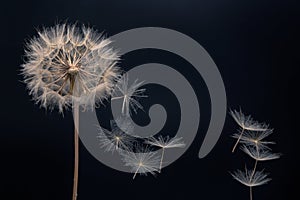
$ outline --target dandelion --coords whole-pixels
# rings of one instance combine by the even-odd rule
[[[182,138],[177,138],[175,137],[170,139],[170,137],[168,136],[165,138],[164,138],[161,136],[159,136],[158,139],[152,137],[148,140],[145,143],[162,148],[161,160],[160,161],[159,172],[161,172],[163,160],[164,158],[165,149],[172,148],[181,148],[185,146],[184,141],[183,143]]]
[[[121,154],[123,157],[123,161],[125,162],[125,166],[127,166],[131,167],[132,172],[134,173],[133,178],[134,179],[138,173],[146,175],[149,173],[153,175],[154,175],[156,174],[154,173],[159,171],[159,167],[160,157],[156,155],[158,154],[155,152],[149,151],[148,147],[143,149],[139,148],[138,147],[139,152],[138,153],[134,152],[130,152],[128,151]]]
[[[231,174],[235,180],[236,180],[242,184],[249,187],[250,191],[250,200],[252,200],[253,199],[252,194],[252,187],[259,186],[267,183],[272,179],[268,178],[267,179],[267,174],[262,171],[248,170],[245,167],[245,172],[238,170],[235,172]]]
[[[106,129],[99,127],[99,133],[98,138],[100,142],[101,146],[101,148],[105,148],[105,151],[110,151],[112,152],[122,150],[130,151],[135,139],[134,137],[129,135],[125,132],[119,128],[113,120],[111,120],[111,127],[112,131],[109,131]]]
[[[137,89],[144,83],[137,80],[134,81],[133,84],[129,85],[128,80],[128,75],[124,74],[119,80],[112,96],[112,100],[123,99],[122,108],[122,114],[126,116],[130,116],[132,110],[136,113],[138,109],[143,109],[143,107],[137,100],[138,98],[147,97],[147,96],[143,94],[145,91],[145,89]]]
[[[274,132],[273,131],[272,129],[267,129],[269,130],[261,131],[244,131],[244,132],[241,137],[241,131],[240,129],[238,134],[234,134],[232,137],[237,139],[240,138],[240,140],[239,142],[248,146],[258,146],[258,148],[264,149],[268,149],[270,148],[266,145],[272,144],[276,144],[274,142],[266,141],[264,141],[264,139]]]
[[[79,28],[75,25],[61,24],[38,31],[38,36],[32,38],[26,45],[25,55],[26,59],[25,63],[21,66],[24,79],[30,94],[35,102],[46,109],[50,110],[57,108],[61,114],[66,109],[72,106],[74,109],[74,121],[79,122],[79,106],[88,109],[93,107],[109,97],[111,93],[116,80],[119,76],[118,68],[116,66],[120,56],[109,46],[111,42],[109,39],[105,39],[95,31],[93,29],[83,26]],[[79,144],[78,131],[75,127],[74,138],[75,153],[73,195],[73,200],[77,199],[78,170],[79,154],[78,152]]]
[[[239,112],[235,110],[231,110],[230,113],[233,118],[235,121],[242,129],[240,132],[240,134],[232,150],[232,152],[234,152],[245,130],[252,131],[265,131],[268,129],[268,125],[264,123],[260,123],[254,120],[253,119],[250,115],[248,116],[244,115],[241,110]]]
[[[109,45],[112,42],[108,39],[105,39],[95,31],[90,28],[85,27],[79,28],[74,25],[69,25],[64,24],[38,31],[39,36],[32,39],[27,43],[25,54],[27,61],[22,66],[22,72],[25,78],[29,92],[33,99],[43,107],[47,109],[52,109],[57,107],[61,113],[72,104],[73,100],[84,107],[93,108],[95,104],[107,99],[111,93],[116,80],[119,76],[118,68],[116,66],[119,56]]]

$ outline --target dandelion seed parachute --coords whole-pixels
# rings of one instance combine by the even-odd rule
[[[264,139],[274,132],[273,131],[272,129],[269,129],[265,131],[245,131],[239,130],[239,133],[235,133],[232,137],[237,139],[240,138],[240,140],[239,142],[248,146],[256,147],[260,149],[270,149],[269,144],[275,144],[274,142],[268,141],[264,141]]]
[[[115,89],[112,95],[112,100],[117,99],[123,99],[122,110],[122,114],[129,117],[132,112],[132,110],[136,113],[138,109],[143,109],[143,107],[138,101],[138,99],[144,97],[148,97],[142,93],[144,93],[146,89],[142,88],[140,89],[138,88],[142,86],[143,82],[138,82],[138,80],[135,80],[130,86],[128,78],[129,79],[127,74],[125,74],[119,79]]]
[[[162,148],[162,152],[160,162],[159,172],[161,172],[163,161],[164,157],[165,149],[174,148],[183,148],[185,145],[182,139],[182,137],[179,138],[175,137],[171,138],[168,136],[164,138],[163,136],[159,136],[158,139],[154,138],[155,137],[151,137],[144,143],[148,144]]]
[[[150,138],[144,143],[159,147],[164,148],[181,148],[185,146],[184,142],[182,137],[178,138],[177,137],[171,138],[168,136],[164,138],[163,136],[159,136],[157,139],[153,137]]]
[[[25,55],[26,60],[22,67],[22,72],[25,78],[25,82],[33,99],[42,107],[49,109],[57,108],[61,112],[72,105],[72,100],[85,108],[92,109],[96,104],[100,103],[111,94],[114,83],[119,76],[118,66],[116,66],[120,56],[109,46],[111,41],[100,35],[92,29],[84,26],[80,27],[73,25],[62,24],[49,28],[45,28],[41,31],[38,31],[38,36],[31,39],[26,45]]]
[[[156,152],[154,152],[150,151],[150,149],[142,147],[136,147],[137,150],[138,148],[139,153],[131,152],[127,151],[125,152],[121,152],[121,154],[123,158],[122,160],[124,161],[125,165],[126,166],[130,167],[132,171],[134,174],[133,179],[134,179],[137,173],[144,175],[148,175],[146,174],[149,173],[153,175],[157,172],[159,172],[160,157],[159,156],[158,157]]]
[[[110,131],[101,127],[99,127],[98,140],[99,138],[100,146],[101,148],[105,148],[105,151],[111,151],[112,153],[115,151],[131,151],[134,141],[135,143],[135,138],[122,130],[117,126],[115,121],[111,120],[111,128],[112,130]],[[129,129],[128,124],[123,124],[123,128],[127,128],[127,126],[129,131]]]
[[[249,114],[248,116],[242,113],[244,112],[241,111],[232,110],[231,109],[230,114],[239,126],[243,129],[251,131],[266,131],[268,128],[268,124],[257,122],[259,121],[255,121]]]
[[[244,185],[245,185],[249,187],[259,186],[268,183],[271,179],[266,177],[269,175],[267,174],[262,171],[256,171],[245,169],[245,172],[241,171],[242,170],[238,170],[230,175],[234,176],[232,177],[235,179]]]
[[[273,153],[267,149],[260,149],[256,147],[248,146],[244,145],[241,149],[252,158],[255,160],[260,161],[265,161],[277,159],[280,157],[280,154],[276,153]]]

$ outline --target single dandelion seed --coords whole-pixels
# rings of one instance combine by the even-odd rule
[[[271,179],[266,177],[269,175],[267,174],[262,171],[255,171],[254,175],[251,174],[253,174],[253,170],[251,170],[245,169],[245,172],[244,172],[240,170],[235,171],[237,172],[232,173],[233,178],[238,181],[244,185],[248,186],[249,187],[253,187],[262,185],[268,183]]]
[[[250,200],[252,200],[253,199],[252,194],[252,187],[259,186],[268,183],[271,179],[267,177],[268,175],[262,171],[248,170],[245,167],[245,172],[238,170],[232,173],[233,178],[242,184],[249,187],[250,191]]]
[[[160,157],[156,155],[158,154],[155,152],[149,151],[149,149],[147,148],[143,149],[142,150],[140,146],[138,149],[138,153],[134,152],[122,152],[121,154],[123,157],[123,161],[125,162],[125,166],[129,166],[134,174],[133,179],[136,177],[137,173],[147,175],[147,173],[149,173],[153,175],[154,175],[156,174],[154,173],[159,171],[159,167]]]
[[[168,136],[164,138],[161,136],[159,136],[158,139],[157,139],[153,137],[149,138],[145,143],[162,148],[162,152],[160,161],[159,172],[161,172],[163,160],[164,158],[165,149],[172,148],[183,148],[185,145],[181,137],[179,138],[173,137],[175,138],[171,138]]]
[[[135,138],[133,136],[129,135],[125,132],[119,128],[113,120],[111,120],[111,127],[112,131],[99,127],[99,132],[97,137],[98,137],[101,147],[101,148],[105,148],[105,151],[112,151],[110,152],[119,151],[123,151],[121,150],[130,151],[132,148],[132,146],[135,140]]]
[[[244,145],[241,149],[252,158],[257,161],[265,161],[277,159],[280,157],[280,154],[276,153],[273,153],[268,150],[264,149],[260,149],[256,147],[248,146]]]
[[[248,116],[244,115],[240,109],[240,111],[232,110],[229,112],[235,121],[241,128],[240,134],[232,150],[232,152],[234,152],[245,130],[252,131],[265,131],[268,129],[268,125],[264,123],[260,123],[254,120],[253,119],[250,115]]]
[[[269,141],[264,141],[264,139],[274,132],[273,131],[272,129],[267,129],[269,130],[261,131],[244,131],[244,132],[241,137],[241,130],[238,131],[240,132],[235,134],[231,137],[238,139],[240,136],[240,143],[242,143],[248,146],[256,146],[261,149],[270,149],[267,145],[276,143]]]
[[[116,80],[119,78],[119,71],[116,66],[120,56],[109,46],[111,42],[109,39],[105,39],[94,30],[85,26],[79,27],[73,25],[61,24],[38,31],[38,36],[34,37],[26,44],[25,57],[25,63],[21,66],[24,79],[30,94],[35,102],[46,109],[50,110],[57,108],[61,114],[66,109],[72,106],[74,109],[74,120],[79,122],[79,106],[93,109],[96,105],[109,97],[111,93]],[[75,152],[74,157],[74,173],[73,200],[77,199],[78,170],[79,154],[78,152],[79,144],[77,127],[75,128],[74,139]]]
[[[231,109],[230,113],[233,118],[239,126],[243,129],[251,131],[265,131],[267,130],[269,126],[267,124],[258,122],[258,121],[253,120],[253,119],[250,114],[247,116],[243,114],[241,110],[240,111],[232,110]]]
[[[138,80],[136,80],[130,85],[129,86],[128,80],[128,76],[129,75],[125,74],[120,79],[116,85],[116,88],[112,96],[112,100],[123,99],[122,108],[122,114],[126,116],[130,116],[132,110],[136,113],[138,109],[143,109],[143,107],[138,101],[138,99],[144,97],[148,97],[142,93],[146,92],[145,91],[145,89],[139,89],[140,86],[142,86],[143,82],[138,82]]]

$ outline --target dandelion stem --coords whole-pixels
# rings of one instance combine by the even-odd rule
[[[257,165],[258,161],[259,160],[255,160],[254,168],[253,169],[252,173],[250,177],[250,182],[251,182],[256,170]],[[259,155],[258,145],[256,143],[256,147],[257,155]]]
[[[251,183],[257,167],[258,160],[255,160],[254,168],[253,169],[252,173],[250,177],[250,183]],[[252,200],[253,196],[252,198],[252,188],[250,185],[250,200]],[[258,149],[258,147],[256,143],[256,148],[257,152],[259,152]]]
[[[255,162],[255,163],[253,171],[251,175],[250,179],[251,181],[255,173],[258,161],[257,159]]]
[[[139,166],[135,172],[133,178],[134,180],[141,166],[140,164]]]
[[[119,96],[121,97],[115,97],[111,98],[111,100],[115,100],[124,98],[124,96]]]
[[[74,106],[74,118],[75,122],[74,135],[74,173],[73,192],[73,196],[72,200],[76,200],[77,198],[78,179],[78,175],[79,161],[79,137],[78,133],[79,119],[79,105],[75,103]]]
[[[122,112],[124,115],[125,111],[125,101],[127,101],[126,96],[125,94],[124,99],[122,105]]]
[[[239,136],[239,137],[236,142],[232,150],[232,154],[234,152],[243,134],[244,130],[244,128],[243,128]]]
[[[162,163],[163,161],[165,148],[162,148],[162,153],[160,162],[159,173],[161,173],[162,165]]]
[[[118,150],[119,140],[118,138],[116,141],[116,150]]]

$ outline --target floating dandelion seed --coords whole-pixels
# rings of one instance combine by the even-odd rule
[[[37,104],[46,109],[52,109],[57,108],[61,114],[62,112],[69,107],[73,106],[74,110],[74,121],[79,122],[79,105],[86,109],[90,108],[93,109],[95,105],[108,98],[111,93],[116,80],[119,76],[118,68],[116,66],[120,56],[108,45],[112,42],[108,39],[105,39],[95,31],[90,28],[82,26],[81,28],[72,25],[62,24],[49,28],[45,28],[41,31],[38,31],[38,36],[31,39],[26,45],[25,55],[26,59],[25,63],[21,66],[24,79],[30,94]],[[79,149],[78,127],[76,127],[74,134],[74,144],[75,148],[73,196],[73,200],[76,200],[77,196]]]
[[[249,146],[245,146],[245,144],[241,149],[252,158],[257,161],[266,161],[270,160],[277,159],[280,157],[280,154],[276,153],[273,153],[268,150],[265,150]]]
[[[242,113],[242,111],[239,111],[239,112],[235,110],[233,112],[231,109],[230,113],[233,118],[239,126],[243,129],[253,131],[266,131],[268,129],[268,125],[264,123],[261,123],[257,121],[253,120],[254,119],[250,116],[252,115],[247,116]]]
[[[155,175],[155,172],[158,172],[159,170],[160,157],[159,156],[158,157],[156,152],[149,151],[148,147],[144,149],[138,148],[139,152],[140,153],[131,152],[127,151],[120,154],[123,156],[123,161],[125,162],[125,166],[129,166],[134,174],[133,179],[136,177],[137,173],[147,175],[147,173],[152,173],[150,174]]]
[[[265,131],[268,129],[268,125],[264,123],[260,123],[254,120],[253,119],[250,115],[248,116],[244,115],[241,110],[239,112],[235,110],[231,110],[230,113],[233,118],[236,122],[242,129],[240,132],[240,134],[232,150],[232,152],[234,152],[245,130],[252,131]]]
[[[267,174],[262,171],[248,170],[245,167],[245,172],[238,170],[235,172],[231,174],[235,180],[236,180],[242,184],[248,186],[249,188],[250,196],[250,200],[252,200],[253,199],[252,194],[252,187],[259,186],[267,183],[272,179],[268,178],[267,179]]]
[[[112,131],[109,131],[106,129],[99,127],[99,131],[98,138],[100,142],[101,148],[105,148],[105,151],[110,151],[112,152],[121,150],[130,151],[135,140],[135,138],[134,137],[129,135],[125,132],[119,128],[113,120],[111,120],[111,127]]]
[[[264,139],[274,132],[273,131],[272,129],[269,129],[265,131],[244,131],[244,132],[241,137],[241,131],[240,129],[238,134],[234,134],[232,137],[237,139],[240,138],[240,143],[242,143],[248,146],[256,146],[261,149],[270,149],[267,145],[271,144],[275,144],[274,142],[266,141],[264,141]]]
[[[259,186],[268,183],[271,179],[266,177],[269,175],[267,174],[262,171],[257,171],[249,170],[245,168],[245,172],[244,172],[240,170],[235,171],[237,172],[232,173],[233,178],[235,179],[244,185],[245,185],[249,187]]]
[[[147,97],[147,96],[142,94],[145,92],[145,89],[137,89],[144,83],[142,82],[138,82],[138,80],[135,80],[133,84],[129,86],[128,80],[128,76],[129,75],[125,74],[120,79],[117,84],[113,94],[112,96],[112,100],[121,99],[123,99],[122,108],[122,114],[126,116],[130,116],[132,110],[136,113],[138,108],[139,109],[143,109],[142,105],[138,102],[137,98]]]
[[[165,149],[172,148],[183,148],[185,145],[182,139],[183,138],[177,138],[175,137],[170,139],[170,137],[168,136],[164,138],[161,136],[159,136],[158,139],[157,139],[153,137],[149,138],[145,143],[162,148],[161,160],[160,161],[159,172],[161,172]]]

